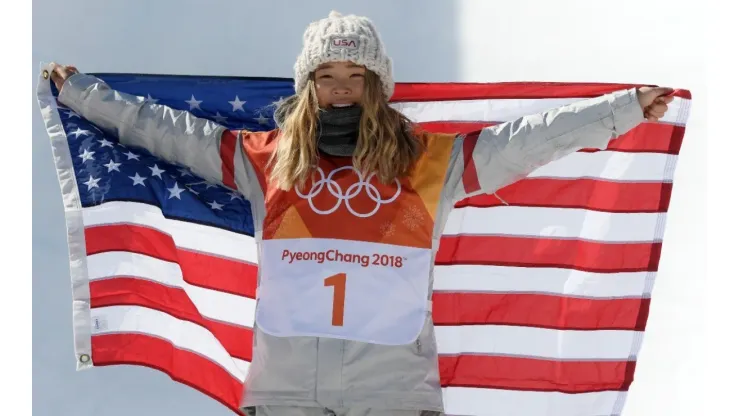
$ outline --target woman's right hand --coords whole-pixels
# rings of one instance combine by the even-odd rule
[[[61,65],[54,63],[53,68],[51,72],[51,79],[54,83],[58,91],[61,93],[62,88],[66,80],[73,75],[79,72],[75,66],[69,66]]]

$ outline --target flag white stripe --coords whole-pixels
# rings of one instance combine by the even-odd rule
[[[143,226],[158,230],[171,236],[177,247],[181,248],[256,264],[257,260],[257,251],[255,242],[253,237],[213,227],[182,221],[165,218],[159,208],[148,204],[124,201],[112,201],[96,206],[83,208],[83,222],[85,227],[116,224],[130,224]]]
[[[235,357],[231,357],[237,369],[240,373],[246,375],[244,376],[245,378],[248,371],[251,364],[249,361],[243,360]]]
[[[136,277],[155,282],[166,286],[180,288],[184,290],[202,316],[214,320],[251,328],[254,323],[254,316],[255,300],[245,297],[192,285],[184,281],[180,267],[176,264],[141,254],[117,251],[101,253],[88,256],[88,268],[91,281],[114,277]]]
[[[531,268],[496,266],[465,265],[443,266],[435,266],[434,291],[461,292],[522,293],[543,293],[578,297],[599,298],[613,298],[642,297],[651,288],[655,278],[655,272],[596,273],[562,268]]]
[[[636,336],[640,336],[637,331],[617,330],[584,331],[574,330],[563,330],[515,326],[491,325],[461,325],[457,326],[435,326],[439,354],[455,355],[464,353],[545,358],[559,360],[617,360],[622,361],[630,359],[634,352]]]
[[[213,335],[203,327],[188,321],[180,320],[163,312],[139,306],[109,306],[91,309],[92,335],[129,333],[149,335],[168,341],[178,348],[193,352],[217,364],[226,370],[240,382],[245,379],[246,373],[241,370],[245,368],[245,362],[241,361],[238,365]]]
[[[572,153],[560,159],[551,162],[531,172],[527,177],[532,178],[576,179],[583,178],[620,182],[657,182],[672,181],[673,171],[670,167],[675,166],[677,156],[660,153],[634,153],[610,151],[600,151],[591,153],[585,152],[578,152]]]
[[[589,393],[569,394],[554,392],[538,392],[460,387],[443,388],[446,413],[452,415],[518,415],[527,416],[555,411],[559,414],[590,415],[610,415],[622,392],[611,391]],[[185,321],[181,321],[158,311],[134,306],[113,306],[93,309],[93,321],[109,328],[98,330],[93,329],[93,335],[120,333],[129,333],[150,335],[173,342],[176,347],[193,352],[223,367],[238,380],[243,380],[249,368],[250,362],[231,358],[213,338],[211,334],[199,326]],[[589,413],[581,413],[587,409]]]
[[[571,208],[555,208],[499,206],[494,208],[465,207],[453,210],[449,216],[443,234],[448,235],[462,235],[460,234],[515,236],[549,238],[578,239],[616,243],[617,242],[652,242],[656,239],[657,231],[664,222],[665,213],[613,213]]]
[[[625,397],[626,393],[618,391],[611,391],[570,394],[558,392],[542,392],[460,387],[449,387],[443,389],[443,398],[445,405],[445,414],[452,415],[500,416],[566,415],[573,416],[605,416],[618,414]]]
[[[558,107],[571,104],[586,99],[584,98],[542,98],[540,99],[489,99],[407,102],[395,102],[391,105],[415,122],[461,121],[476,122],[503,122],[515,120],[521,117],[533,114],[545,112]],[[685,117],[682,113],[681,107],[686,100],[680,97],[675,97],[661,122],[681,125],[685,123]]]
[[[440,354],[456,354],[460,353],[518,355],[559,359],[626,359],[630,357],[634,331],[583,331],[492,325],[474,326],[435,326]],[[228,323],[252,327],[254,322],[254,300],[225,293],[189,285],[183,281],[177,266],[164,261],[137,254],[111,252],[89,256],[89,266],[93,280],[120,275],[144,275],[150,280],[169,286],[182,287],[189,295],[194,305],[204,317]],[[109,330],[126,332],[126,328],[117,328],[114,321],[107,322]],[[566,350],[572,355],[564,356],[559,352],[563,345],[567,345]],[[156,334],[167,338],[164,334]],[[121,265],[116,267],[111,264]]]
[[[460,230],[460,222],[476,224],[473,231],[477,233],[534,236],[568,237],[573,238],[578,237],[592,240],[615,241],[652,241],[655,227],[645,225],[654,223],[659,220],[660,213],[616,214],[574,209],[530,207],[503,207],[485,208],[466,207],[453,210],[444,230],[446,234],[465,233],[469,231],[467,226]],[[93,207],[83,208],[83,221],[86,227],[114,224],[130,224],[143,226],[158,230],[171,236],[178,247],[185,249],[256,264],[257,260],[257,248],[253,237],[203,225],[165,218],[157,207],[142,203],[123,201],[112,201]],[[539,217],[530,217],[525,221],[510,221],[510,218],[522,218],[532,210],[542,210]],[[575,222],[580,217],[588,220],[589,228],[580,230]],[[486,222],[470,222],[466,218],[471,215],[485,215]],[[629,223],[629,227],[609,226],[608,230],[600,229],[615,221],[621,224]],[[491,226],[486,232],[480,231],[480,225]],[[531,221],[540,217],[539,228]],[[639,219],[641,226],[636,227],[632,222]],[[490,221],[500,215],[501,221]],[[651,154],[642,154],[638,156],[646,156]],[[498,214],[505,211],[507,215]],[[552,223],[558,224],[557,229]]]

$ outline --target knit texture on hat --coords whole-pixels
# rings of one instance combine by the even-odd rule
[[[381,39],[372,22],[366,17],[351,15],[344,16],[333,10],[328,17],[311,23],[306,30],[303,37],[303,48],[294,66],[295,89],[298,94],[305,88],[310,74],[320,65],[327,62],[350,61],[363,66],[377,74],[381,80],[386,99],[390,99],[394,90],[394,81],[392,75],[392,61],[387,55]]]

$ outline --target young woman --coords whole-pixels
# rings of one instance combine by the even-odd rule
[[[110,89],[103,81],[57,64],[51,76],[60,91],[60,101],[128,145],[141,146],[161,158],[187,166],[200,175],[238,190],[253,204],[260,273],[254,335],[254,354],[242,402],[247,413],[261,415],[416,415],[443,412],[430,303],[433,261],[446,219],[456,201],[476,194],[492,193],[549,162],[582,148],[605,148],[610,141],[646,120],[658,120],[666,113],[671,88],[632,88],[484,129],[478,136],[431,134],[421,130],[387,104],[394,90],[391,62],[372,23],[367,18],[334,13],[310,25],[304,34],[304,47],[295,64],[295,95],[279,104],[275,116],[279,128],[268,132],[230,131],[210,121]]]

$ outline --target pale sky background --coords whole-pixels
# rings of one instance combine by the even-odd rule
[[[706,92],[700,3],[671,0],[626,0],[621,2],[589,0],[507,0],[314,0],[310,1],[140,0],[112,1],[88,0],[33,0],[33,95],[39,63],[53,61],[76,65],[82,72],[126,72],[204,75],[290,76],[306,24],[336,9],[341,12],[368,15],[374,20],[394,61],[397,81],[521,81],[622,82],[649,83],[691,90],[695,99],[678,165],[661,263],[645,340],[638,362],[635,380],[624,411],[624,416],[702,415],[699,388],[701,383],[704,287],[706,264]],[[34,97],[33,114],[33,406],[35,415],[66,416],[234,415],[218,403],[154,370],[131,366],[105,367],[76,373],[72,339],[71,298],[63,210],[47,135]]]

